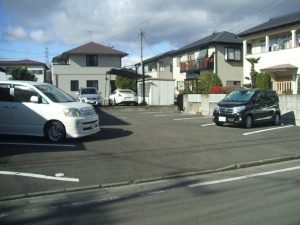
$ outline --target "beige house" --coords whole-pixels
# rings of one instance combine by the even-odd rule
[[[7,61],[0,61],[0,67],[1,67],[6,70],[5,74],[4,72],[0,73],[0,80],[7,80],[10,78],[11,70],[21,67],[22,68],[27,68],[28,71],[36,76],[37,80],[37,82],[46,82],[51,83],[51,79],[47,76],[47,71],[49,71],[49,67],[44,63],[27,59],[23,60]]]
[[[112,88],[115,86],[115,76],[106,74],[111,68],[121,68],[121,59],[129,54],[92,42],[88,43],[65,52],[60,55],[53,58],[52,75],[53,84],[74,96],[80,87],[95,87],[101,93],[102,99],[107,100]]]
[[[299,59],[300,55],[300,11],[298,12],[270,19],[269,21],[247,30],[238,35],[245,40],[243,41],[244,57],[244,78],[249,77],[251,65],[245,58],[260,58],[259,62],[255,65],[255,70],[261,72],[266,72],[271,75],[273,88],[279,94],[292,92],[293,94],[297,93],[300,63]],[[251,81],[244,79],[245,84]],[[246,47],[250,45],[250,48]]]
[[[143,61],[144,71],[145,69],[145,75],[147,75],[151,77],[151,78],[160,79],[171,79],[173,78],[172,71],[173,67],[172,66],[172,59],[171,54],[175,51],[173,50],[164,53],[147,59]],[[137,66],[141,65],[139,64],[141,63],[137,64],[135,65]]]
[[[243,55],[242,40],[235,34],[224,31],[225,32],[214,33],[193,43],[187,45],[177,50],[172,53],[173,59],[173,77],[176,81],[175,88],[176,86],[176,94],[181,93],[187,86],[192,93],[200,80],[202,74],[207,71],[212,71],[220,77],[223,86],[241,86],[243,75]]]

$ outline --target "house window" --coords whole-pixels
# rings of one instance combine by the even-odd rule
[[[43,75],[43,70],[27,70],[30,72],[35,75]]]
[[[71,87],[71,91],[78,91],[79,89],[79,81],[77,80],[71,80],[71,85],[70,83]]]
[[[95,87],[98,91],[98,80],[87,80],[87,84],[86,82],[87,85],[85,86],[90,87]]]
[[[225,60],[228,61],[241,61],[241,49],[237,48],[225,48]]]
[[[86,66],[98,66],[98,56],[96,55],[87,55],[86,58]]]
[[[226,80],[226,86],[236,86],[240,87],[241,85],[241,81],[228,80],[227,82]]]

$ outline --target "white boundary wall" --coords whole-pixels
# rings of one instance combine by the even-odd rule
[[[223,99],[227,95],[223,94],[189,94],[184,96],[184,111],[188,113],[195,114],[199,113],[205,116],[212,116],[214,109],[219,101]],[[300,95],[279,95],[279,100],[282,117],[284,121],[295,125],[300,126]]]

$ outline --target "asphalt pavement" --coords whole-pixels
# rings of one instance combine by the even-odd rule
[[[40,197],[34,197],[17,201],[0,202],[0,224],[47,224],[52,225],[65,224],[80,225],[87,224],[132,225],[136,224],[185,225],[205,224],[214,225],[254,225],[264,225],[268,224],[277,225],[288,224],[292,225],[300,223],[299,181],[300,160],[271,164],[262,166],[191,177],[184,177],[180,179],[159,181],[141,184],[137,184],[120,187],[60,194]]]
[[[260,124],[251,129],[245,129],[232,126],[219,127],[214,125],[209,117],[181,113],[173,109],[170,110],[155,108],[145,110],[132,107],[123,111],[121,107],[115,108],[103,108],[98,110],[101,123],[101,132],[89,137],[77,139],[70,139],[58,144],[49,143],[42,138],[15,136],[0,136],[0,199],[3,200],[82,190],[101,189],[112,186],[121,186],[158,180],[170,179],[234,169],[271,163],[288,160],[298,159],[300,154],[300,128],[292,125],[286,124],[276,127],[269,124]]]

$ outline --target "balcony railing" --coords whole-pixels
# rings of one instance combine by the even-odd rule
[[[211,58],[201,58],[198,60],[194,60],[185,62],[181,62],[180,65],[180,72],[194,71],[197,70],[206,70],[213,69],[213,64],[214,66],[213,59]]]
[[[282,94],[291,92],[292,90],[292,82],[290,81],[286,81],[282,82],[274,82],[274,86],[273,89],[275,89],[275,90],[278,94]]]

